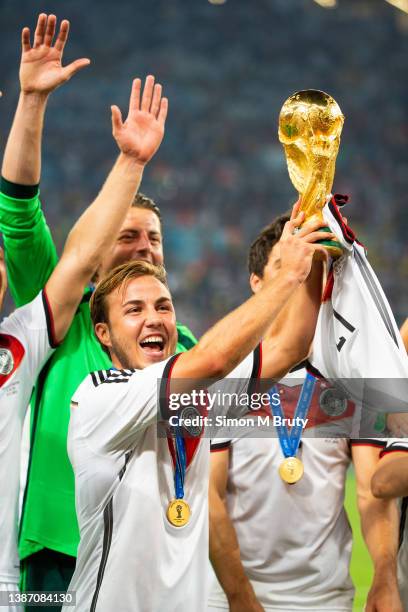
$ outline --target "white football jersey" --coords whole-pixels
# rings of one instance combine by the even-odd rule
[[[55,346],[52,318],[45,292],[42,292],[30,303],[16,310],[0,323],[0,481],[1,485],[0,508],[0,582],[19,582],[19,561],[17,547],[20,476],[20,450],[23,421],[35,381],[42,367]]]
[[[166,516],[168,504],[175,496],[171,446],[166,438],[158,435],[157,424],[161,411],[166,410],[163,388],[171,374],[171,368],[177,355],[143,370],[111,370],[92,373],[80,386],[73,396],[68,438],[68,452],[75,474],[76,508],[80,531],[80,541],[76,568],[69,589],[76,592],[76,612],[119,610],[137,612],[165,612],[204,611],[207,603],[209,439],[203,437],[185,439],[197,447],[186,451],[190,459],[185,475],[184,496],[191,509],[190,521],[183,527],[172,526]],[[254,368],[255,357],[251,354],[230,374],[232,390],[244,391]]]
[[[398,579],[400,594],[404,608],[404,610],[408,610],[408,525],[407,521],[408,501],[408,496],[399,500],[400,508],[399,552],[398,557]],[[382,457],[386,454],[399,451],[402,452],[408,452],[408,438],[393,438],[388,440],[387,444],[381,455]]]
[[[341,243],[345,254],[333,263],[319,315],[313,346],[312,363],[326,379],[335,380],[344,384],[354,401],[359,402],[368,410],[380,410],[384,412],[408,412],[408,360],[402,340],[389,305],[379,282],[366,257],[364,247],[358,243],[350,229],[344,225],[334,198],[323,209],[324,218]]]
[[[310,611],[351,612],[353,603],[354,589],[349,572],[352,543],[352,534],[344,506],[346,473],[351,459],[350,441],[343,437],[334,437],[337,423],[340,431],[348,430],[354,417],[353,408],[345,403],[340,412],[336,403],[329,407],[326,381],[317,381],[309,409],[310,425],[304,430],[297,455],[304,463],[304,475],[295,485],[288,485],[281,480],[278,470],[284,457],[277,437],[226,439],[212,439],[211,452],[220,452],[230,449],[226,503],[238,539],[242,564],[260,603],[266,611]],[[293,416],[305,371],[301,370],[287,376],[279,386],[284,417]],[[211,568],[212,582],[207,612],[229,609],[225,594]],[[351,443],[376,445],[380,451],[384,445],[381,441],[360,439]],[[295,379],[297,387],[285,389]]]

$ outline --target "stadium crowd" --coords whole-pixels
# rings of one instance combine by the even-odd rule
[[[67,46],[74,57],[90,56],[97,66],[93,75],[88,57],[63,59],[70,23],[53,15],[39,14],[36,28],[21,30],[20,93],[13,121],[10,120],[0,187],[0,225],[6,254],[0,249],[0,308],[8,283],[17,309],[0,323],[0,481],[6,491],[0,504],[0,533],[6,540],[0,554],[0,603],[11,612],[20,611],[18,582],[21,590],[64,595],[52,609],[72,608],[64,594],[68,586],[76,598],[75,610],[109,611],[116,606],[125,612],[352,610],[354,590],[348,575],[352,537],[343,507],[346,467],[354,462],[362,535],[374,566],[366,612],[402,612],[408,604],[407,479],[397,479],[407,463],[406,416],[395,413],[396,394],[374,407],[370,435],[362,436],[365,405],[359,406],[351,384],[346,398],[330,381],[336,378],[365,379],[365,394],[380,377],[408,382],[406,322],[401,337],[388,304],[362,246],[342,215],[344,197],[329,195],[324,206],[324,217],[305,221],[300,201],[265,230],[259,230],[295,198],[271,116],[278,113],[287,66],[277,64],[272,85],[268,79],[268,55],[278,53],[298,61],[289,38],[270,37],[264,28],[265,12],[273,14],[277,32],[286,32],[295,15],[287,3],[265,1],[252,13],[239,3],[234,13],[218,13],[217,26],[226,33],[221,42],[201,25],[214,24],[208,5],[179,16],[176,6],[158,2],[146,18],[139,43],[148,77],[133,79],[127,113],[111,105],[111,125],[95,119],[113,88],[120,98],[135,59],[123,31],[102,48],[106,62],[98,65],[91,52],[101,40],[92,36],[73,1],[82,42]],[[311,53],[309,78],[329,89],[349,117],[335,185],[358,203],[352,213],[353,225],[366,242],[375,241],[373,261],[401,319],[408,311],[404,295],[397,290],[407,264],[403,245],[405,214],[401,204],[404,176],[404,119],[398,101],[403,97],[402,66],[405,24],[378,4],[362,1],[358,8],[345,1],[341,12],[324,17],[327,55],[322,53],[320,13],[305,2],[297,9],[310,16],[310,26],[295,52]],[[210,405],[191,400],[199,388],[208,400],[221,383],[236,395],[268,390],[267,408],[275,420],[274,394],[285,425],[275,425],[278,439],[267,435],[262,446],[232,437],[212,440],[202,424]],[[378,92],[367,68],[372,58],[367,44],[346,72],[329,70],[330,61],[341,64],[340,26],[374,38],[376,57],[385,57],[395,37],[401,42],[391,66],[384,67],[384,87]],[[214,65],[202,65],[189,54],[169,53],[174,41],[160,20],[197,31],[193,49],[202,58],[209,42]],[[31,458],[19,517],[20,447],[23,423],[31,394]],[[171,399],[191,392],[189,407],[176,413],[180,423],[192,413],[200,424],[172,425]],[[265,525],[278,505],[287,521],[272,539]],[[68,235],[61,258],[58,257],[41,209],[43,202],[58,242]],[[330,261],[322,239],[339,241],[343,257]],[[93,95],[80,96],[77,85],[88,71]],[[209,555],[219,583],[208,600]],[[244,25],[252,40],[243,50],[234,35]],[[389,27],[369,30],[372,15],[384,15]],[[270,387],[289,372],[303,380]],[[165,89],[151,75],[152,64],[163,80],[174,74]],[[162,229],[165,237],[169,286],[163,266]],[[174,128],[167,123],[168,95],[172,106]],[[389,426],[390,441],[373,437]],[[121,19],[132,18],[130,5],[124,5]],[[245,272],[247,246],[257,236],[249,251],[249,274]],[[223,405],[216,403],[214,415],[226,416]],[[143,177],[143,189],[162,206],[138,192]],[[297,75],[297,88],[311,86]],[[232,406],[232,414],[244,415],[238,404]],[[119,51],[126,58],[116,72]],[[291,93],[293,74],[285,82]]]
[[[107,135],[110,120],[106,109],[112,101],[124,105],[129,74],[153,72],[167,87],[173,103],[168,133],[158,163],[145,176],[143,189],[166,213],[165,249],[172,288],[181,318],[199,335],[207,326],[248,294],[245,267],[247,247],[266,219],[272,219],[293,204],[295,193],[288,177],[283,150],[277,139],[277,119],[283,101],[294,91],[309,87],[327,91],[337,100],[346,118],[336,171],[335,190],[352,196],[348,214],[365,244],[399,322],[408,310],[408,298],[401,290],[408,265],[408,252],[405,239],[408,229],[408,215],[404,200],[407,189],[407,83],[405,75],[408,39],[405,17],[379,0],[342,0],[335,11],[324,11],[310,0],[267,0],[251,3],[235,0],[218,7],[207,3],[157,0],[140,13],[130,0],[122,0],[119,13],[109,0],[101,0],[97,10],[84,14],[80,0],[65,0],[64,13],[77,24],[68,57],[92,56],[91,79],[82,75],[63,93],[57,92],[47,117],[42,188],[45,210],[60,252],[71,222],[95,194],[115,153]],[[16,50],[20,23],[11,0],[2,3],[1,48],[4,97],[0,126],[4,143],[18,90],[13,69],[18,59]],[[27,23],[32,17],[32,4],[27,0],[21,4]]]

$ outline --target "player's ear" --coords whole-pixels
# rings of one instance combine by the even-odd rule
[[[107,323],[103,322],[99,322],[101,323],[96,323],[94,330],[96,335],[98,339],[101,344],[109,349],[112,347],[109,329]]]
[[[263,284],[263,279],[256,274],[255,273],[251,273],[249,281],[253,293],[256,293],[262,288]]]

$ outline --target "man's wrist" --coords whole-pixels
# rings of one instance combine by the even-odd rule
[[[393,582],[397,583],[397,564],[395,559],[389,559],[388,561],[382,560],[374,564],[374,569],[373,582],[380,583],[384,582],[389,583]]]
[[[121,152],[120,152],[117,163],[126,170],[129,170],[134,172],[143,173],[144,167],[145,169],[146,164],[139,161],[134,156]]]
[[[32,108],[39,108],[41,109],[46,106],[49,97],[49,93],[44,92],[28,91],[21,89],[20,94],[20,99],[21,103]]]
[[[296,290],[302,283],[302,277],[293,270],[282,268],[277,272],[275,277],[270,281],[270,287],[275,287],[278,285],[285,289],[290,293]]]
[[[238,586],[237,585],[237,589],[230,593],[226,592],[226,594],[229,604],[233,604],[239,601],[242,605],[245,604],[249,605],[256,601],[256,597],[252,586],[248,580],[248,582],[244,581],[243,583]]]
[[[20,95],[23,99],[38,102],[46,102],[50,94],[50,92],[37,91],[33,90],[29,90],[21,89],[20,91]]]

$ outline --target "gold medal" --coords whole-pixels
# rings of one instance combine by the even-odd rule
[[[300,480],[304,473],[304,469],[302,461],[296,457],[287,457],[282,462],[279,467],[279,475],[283,481],[289,484],[293,484]]]
[[[180,527],[185,526],[188,522],[190,518],[191,514],[191,510],[188,503],[183,499],[173,499],[169,504],[167,510],[167,517],[170,523],[176,527]]]

